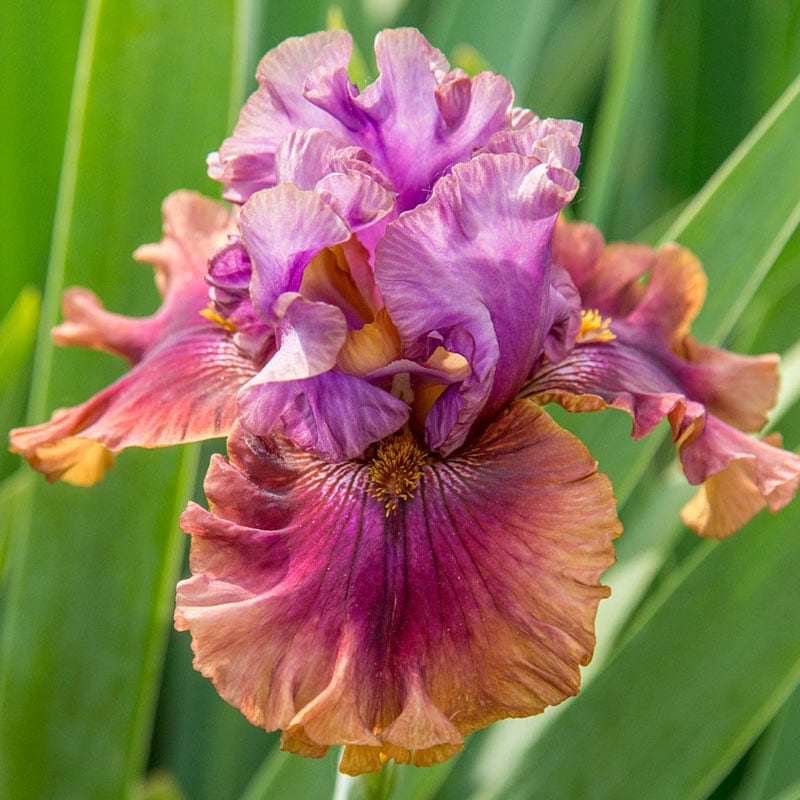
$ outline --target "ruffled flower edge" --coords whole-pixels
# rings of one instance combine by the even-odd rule
[[[331,464],[295,448],[277,435],[260,438],[236,429],[229,440],[229,461],[215,456],[205,483],[210,511],[190,503],[181,525],[192,537],[191,578],[179,584],[175,619],[177,629],[192,631],[195,665],[255,726],[283,730],[282,748],[308,756],[322,756],[330,745],[345,744],[341,770],[353,774],[376,770],[389,758],[419,765],[438,763],[461,749],[464,735],[504,717],[536,714],[578,692],[581,666],[589,662],[594,648],[594,619],[599,601],[609,593],[598,578],[614,561],[612,539],[621,532],[611,487],[583,446],[531,402],[517,401],[457,456],[442,460],[424,458],[416,489],[390,513],[374,491],[375,459]]]
[[[81,486],[96,483],[114,462],[114,453],[131,446],[160,447],[222,436],[229,432],[236,417],[235,391],[255,374],[254,365],[239,352],[228,329],[201,314],[208,307],[208,286],[205,279],[209,259],[235,229],[230,210],[194,192],[178,191],[167,197],[163,203],[164,237],[160,243],[141,246],[133,256],[156,267],[156,283],[163,298],[161,308],[149,318],[131,318],[106,311],[96,296],[84,288],[68,288],[63,298],[64,320],[52,333],[57,344],[82,346],[109,351],[126,359],[133,367],[117,381],[77,407],[57,410],[47,423],[10,431],[11,450],[22,455],[51,482],[60,479]]]
[[[696,256],[674,243],[655,250],[644,245],[625,243],[606,244],[599,230],[586,223],[567,223],[560,219],[553,236],[554,261],[568,271],[578,290],[583,308],[597,311],[595,324],[582,331],[573,350],[560,362],[541,364],[525,390],[542,402],[556,401],[571,411],[591,411],[614,406],[633,416],[633,438],[642,438],[666,417],[669,421],[685,475],[692,485],[702,485],[698,494],[682,511],[684,523],[701,535],[720,539],[733,533],[765,507],[776,512],[794,497],[800,483],[800,456],[779,448],[779,436],[759,440],[746,434],[762,429],[778,394],[778,356],[744,356],[701,345],[688,332],[705,299],[707,279]]]

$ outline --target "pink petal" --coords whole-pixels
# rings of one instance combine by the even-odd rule
[[[166,199],[163,207],[165,236],[161,243],[139,247],[136,258],[152,260],[157,269],[157,281],[164,298],[161,308],[150,318],[134,319],[106,312],[92,293],[80,288],[67,291],[64,301],[66,321],[53,331],[57,342],[102,348],[126,357],[134,366],[123,377],[78,407],[56,411],[49,423],[10,432],[11,447],[51,480],[63,479],[82,484],[94,483],[114,461],[110,453],[132,446],[156,447],[226,435],[236,416],[235,392],[257,371],[254,364],[240,353],[226,328],[199,315],[208,303],[208,288],[203,278],[209,257],[226,239],[231,226],[230,214],[224,207],[191,192],[177,192]]]
[[[430,199],[392,222],[376,252],[376,281],[385,299],[386,307],[401,336],[405,352],[417,356],[438,344],[465,357],[473,370],[468,379],[446,391],[429,414],[427,426],[428,445],[446,455],[464,443],[476,419],[490,420],[518,393],[535,362],[539,359],[556,315],[567,316],[565,304],[551,308],[550,242],[552,227],[559,212],[577,190],[577,181],[570,171],[512,153],[478,156],[439,180]]]
[[[209,155],[209,174],[226,185],[225,198],[237,202],[245,202],[255,191],[275,185],[275,153],[282,139],[296,129],[322,128],[340,136],[347,134],[342,125],[323,109],[308,101],[303,94],[306,77],[321,63],[328,69],[346,69],[352,49],[352,41],[349,34],[343,31],[326,31],[286,40],[265,55],[257,69],[258,90],[251,95],[244,107],[232,136],[224,141],[219,151]]]
[[[688,480],[694,484],[702,484],[701,489],[695,497],[684,509],[682,516],[685,523],[701,535],[722,538],[733,533],[765,507],[776,513],[794,498],[800,486],[800,456],[780,448],[780,436],[772,435],[764,440],[754,439],[716,419],[710,415],[701,434],[691,439],[681,447],[681,458]]]
[[[439,762],[460,749],[465,734],[503,717],[534,714],[578,692],[580,665],[589,662],[594,645],[593,621],[598,601],[608,593],[597,580],[614,559],[610,540],[620,531],[610,488],[583,447],[531,403],[517,403],[457,458],[427,462],[415,494],[390,514],[370,493],[370,464],[365,462],[325,463],[273,436],[262,439],[238,432],[229,441],[230,464],[216,456],[205,483],[211,512],[190,504],[181,523],[192,535],[191,578],[179,584],[175,626],[192,631],[196,667],[213,680],[219,692],[258,726],[284,729],[283,748],[319,757],[332,744],[346,744],[341,770],[354,773],[380,769],[381,756],[422,764]]]
[[[556,401],[573,411],[596,410],[610,406],[626,410],[634,419],[633,435],[636,439],[649,433],[662,418],[668,417],[688,481],[705,485],[683,516],[695,530],[709,536],[727,536],[765,506],[777,510],[798,492],[800,457],[745,434],[761,430],[776,399],[778,385],[777,356],[742,356],[698,344],[689,334],[690,325],[700,309],[706,292],[706,278],[697,257],[678,245],[668,244],[655,251],[645,246],[622,243],[605,246],[601,234],[590,225],[558,222],[553,239],[554,258],[569,272],[579,292],[583,309],[597,309],[610,317],[611,340],[578,341],[572,351],[556,363],[539,364],[525,392],[536,395],[540,402]]]
[[[74,469],[83,458],[95,458],[95,450],[88,445],[94,441],[113,453],[128,447],[161,447],[226,435],[237,417],[236,396],[239,387],[250,379],[255,370],[252,364],[241,356],[227,333],[211,323],[202,323],[170,337],[147,353],[144,359],[117,381],[81,405],[56,411],[50,421],[41,425],[13,430],[10,435],[11,449],[24,457],[50,480],[59,480],[68,469]],[[65,463],[60,445],[65,440],[76,438],[86,441]],[[81,483],[93,483],[102,477],[102,469],[91,482],[82,479]]]
[[[299,290],[305,268],[322,249],[347,241],[352,233],[344,220],[315,191],[301,190],[291,184],[282,184],[255,194],[242,209],[239,218],[242,240],[250,255],[253,265],[251,292],[254,307],[268,321],[277,325],[273,304],[284,292],[295,292]]]

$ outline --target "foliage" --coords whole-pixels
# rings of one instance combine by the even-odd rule
[[[679,527],[678,510],[686,496],[667,448],[627,441],[628,420],[609,415],[558,418],[582,437],[616,484],[626,534],[619,542],[619,564],[605,576],[613,591],[598,620],[599,647],[579,697],[535,719],[504,722],[470,737],[462,755],[432,769],[397,768],[385,778],[355,781],[336,775],[336,753],[316,763],[279,752],[275,736],[252,728],[192,669],[188,637],[170,632],[172,594],[185,544],[176,519],[208,458],[193,446],[178,452],[127,452],[101,485],[89,490],[47,485],[7,457],[0,461],[0,573],[3,577],[0,676],[0,796],[18,798],[184,797],[188,800],[328,797],[460,798],[789,798],[800,792],[796,744],[800,721],[800,541],[800,502],[775,517],[763,513],[735,537],[720,544],[702,543]],[[775,347],[788,352],[778,426],[790,448],[800,444],[800,361],[796,310],[800,301],[800,144],[800,3],[722,0],[535,0],[488,4],[475,0],[347,0],[341,10],[368,60],[372,35],[382,27],[410,23],[466,68],[485,63],[513,80],[522,106],[585,121],[583,183],[573,214],[602,224],[607,238],[676,239],[698,252],[710,276],[709,300],[697,326],[701,336],[754,352]],[[318,29],[334,18],[324,5],[243,0],[74,0],[58,4],[34,0],[0,9],[0,94],[9,104],[0,135],[5,161],[0,234],[5,279],[0,287],[0,379],[3,426],[39,421],[54,408],[78,403],[115,375],[120,366],[96,353],[54,352],[46,332],[58,319],[58,299],[65,284],[91,285],[114,311],[145,314],[157,303],[149,274],[126,258],[138,243],[158,240],[161,197],[179,186],[220,193],[204,174],[203,157],[220,143],[248,91],[259,55],[285,37]],[[43,291],[38,349],[31,363],[39,293]]]

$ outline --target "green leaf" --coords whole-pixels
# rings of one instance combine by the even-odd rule
[[[664,240],[676,240],[699,254],[709,277],[710,288],[704,309],[693,327],[693,333],[702,341],[717,343],[729,333],[794,231],[800,223],[800,201],[797,190],[800,180],[800,150],[797,146],[797,132],[800,128],[800,76],[798,76],[772,108],[685,209],[664,236]]]
[[[596,125],[591,140],[591,156],[583,180],[584,200],[582,216],[605,231],[611,216],[611,208],[622,182],[635,179],[628,170],[630,144],[634,133],[633,123],[640,109],[653,47],[653,35],[655,24],[655,3],[651,0],[624,0],[619,4],[615,34],[608,74]]]
[[[0,324],[0,394],[4,398],[0,410],[0,430],[4,433],[13,426],[21,424],[24,414],[24,406],[28,391],[31,371],[30,360],[34,348],[39,318],[40,302],[40,292],[32,287],[24,287]],[[18,466],[18,458],[8,453],[1,453],[0,458],[0,476],[6,475]]]
[[[87,800],[125,796],[144,766],[161,662],[183,542],[176,520],[194,483],[197,449],[167,452],[127,452],[101,485],[85,491],[62,485],[48,486],[38,477],[14,531],[0,670],[0,795],[17,799],[53,797]],[[63,351],[54,360],[47,330],[56,321],[59,296],[65,281],[92,286],[110,308],[126,313],[151,313],[158,303],[149,269],[131,264],[129,254],[138,244],[159,239],[159,203],[168,192],[182,186],[206,187],[203,160],[225,132],[233,59],[233,5],[223,0],[95,2],[88,5],[80,46],[43,312],[43,329],[36,360],[31,421],[41,421],[53,408],[78,402],[120,373],[122,367],[104,354]]]
[[[541,53],[534,70],[515,86],[520,103],[529,107],[541,116],[568,117],[586,121],[591,112],[591,106],[607,60],[617,9],[621,0],[578,0],[556,17],[549,35],[545,36],[541,44]]]
[[[240,800],[272,800],[272,798],[322,798],[331,796],[337,779],[338,748],[332,748],[324,758],[317,760],[305,759],[278,749],[266,760],[242,796]]]
[[[452,0],[430,5],[430,15],[424,30],[435,46],[450,54],[457,45],[468,44],[482,54],[493,68],[507,77],[514,87],[521,92],[527,82],[527,78],[534,70],[558,3],[553,0],[541,0],[533,3],[528,0],[508,0],[501,13],[490,13],[483,0]]]
[[[3,169],[3,189],[0,193],[0,261],[3,265],[3,280],[0,284],[0,313],[4,313],[25,283],[43,284],[47,262],[52,220],[55,207],[79,33],[86,0],[62,0],[57,3],[31,2],[0,2],[0,93],[4,106],[3,123],[0,127],[0,152],[5,154]]]
[[[800,739],[800,685],[791,695],[758,743],[751,758],[747,765],[747,772],[740,787],[735,796],[737,800],[767,800],[778,797],[795,798],[800,787],[800,761],[797,757],[797,744]]]
[[[800,553],[793,535],[800,524],[800,506],[776,516],[762,516],[746,530],[721,544],[707,543],[654,601],[639,627],[605,670],[559,715],[543,738],[527,753],[524,768],[518,770],[492,794],[496,797],[512,798],[544,797],[647,798],[705,797],[756,737],[800,679],[800,617],[795,613],[800,601],[800,586],[796,579],[800,565]]]

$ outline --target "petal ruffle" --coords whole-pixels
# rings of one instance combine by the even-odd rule
[[[359,143],[375,156],[376,164],[392,181],[399,195],[397,208],[401,211],[414,207],[425,199],[438,178],[453,164],[469,159],[474,151],[497,131],[508,126],[514,91],[504,77],[490,73],[482,73],[471,79],[461,71],[449,71],[449,64],[441,52],[428,43],[417,29],[407,28],[383,31],[377,35],[375,42],[376,61],[380,75],[354,102],[370,122],[359,134]]]
[[[257,371],[251,361],[240,353],[226,328],[199,315],[208,304],[208,288],[203,278],[210,255],[225,242],[232,225],[229,212],[220,205],[191,192],[177,192],[166,199],[163,206],[165,236],[161,243],[142,246],[136,252],[136,258],[153,262],[157,269],[157,283],[165,299],[155,315],[139,320],[106,312],[92,293],[82,289],[69,289],[64,298],[65,321],[53,331],[59,344],[76,344],[107,350],[125,357],[135,366],[119,380],[79,406],[57,411],[48,423],[10,432],[11,447],[51,480],[63,479],[84,485],[96,482],[114,461],[110,453],[131,446],[156,447],[226,435],[236,416],[235,392]]]
[[[273,188],[257,192],[242,208],[239,218],[242,240],[253,262],[251,292],[253,305],[263,318],[273,324],[280,322],[272,305],[282,293],[299,291],[305,268],[322,249],[346,242],[350,237],[351,231],[347,224],[319,194],[310,190],[302,190],[291,184],[282,184]]]
[[[682,456],[688,475],[692,472],[702,475],[712,474],[702,484],[695,497],[684,506],[681,516],[685,524],[702,535],[715,538],[723,538],[733,533],[765,507],[775,513],[793,499],[800,484],[800,457],[782,450],[780,436],[772,435],[762,440],[754,439],[720,423],[712,417],[708,421],[703,435],[685,448]],[[723,440],[724,444],[710,444],[716,440]]]
[[[701,345],[689,336],[689,326],[701,307],[706,291],[706,278],[698,261],[689,251],[671,243],[655,251],[645,246],[622,243],[605,246],[601,234],[590,225],[558,222],[553,239],[553,256],[570,274],[580,294],[582,307],[610,315],[611,340],[581,341],[560,362],[540,364],[524,393],[537,395],[540,402],[556,401],[573,411],[589,411],[611,406],[625,410],[634,418],[633,434],[636,439],[648,434],[662,418],[668,417],[687,479],[693,484],[703,484],[700,494],[690,505],[683,518],[698,532],[717,537],[730,534],[764,506],[776,511],[795,495],[800,481],[800,457],[746,435],[764,426],[767,412],[775,403],[778,385],[777,356],[742,356]]]
[[[438,178],[453,164],[467,159],[495,133],[512,125],[513,90],[502,76],[486,72],[470,78],[461,70],[450,71],[447,59],[414,28],[379,32],[374,44],[379,77],[360,94],[346,74],[353,43],[347,33],[335,31],[288,40],[265,56],[256,72],[260,87],[246,103],[232,136],[225,140],[219,152],[209,155],[209,174],[226,185],[225,198],[244,203],[251,195],[284,179],[277,154],[288,136],[318,128],[344,143],[366,150],[399,195],[396,208],[401,212],[423,201]]]
[[[331,72],[346,71],[352,50],[351,36],[343,31],[327,31],[288,39],[266,54],[260,62],[256,74],[260,89],[252,94],[243,108],[232,136],[225,140],[219,150],[208,157],[209,175],[225,184],[225,199],[243,203],[255,192],[275,185],[275,153],[283,138],[297,129],[322,128],[342,137],[346,136],[346,129],[322,108],[308,101],[304,95],[305,81],[318,65]]]
[[[520,400],[457,458],[426,462],[416,494],[390,515],[370,493],[370,465],[363,462],[325,463],[275,437],[260,439],[238,431],[229,440],[230,463],[216,456],[205,484],[211,511],[190,504],[181,523],[192,536],[192,578],[179,584],[175,625],[192,632],[197,668],[214,681],[220,693],[260,727],[284,729],[283,748],[320,757],[331,744],[346,744],[341,769],[353,773],[379,769],[384,757],[425,765],[445,759],[461,748],[464,735],[501,717],[531,715],[578,692],[580,667],[592,657],[596,606],[608,592],[597,580],[613,560],[612,537],[619,533],[612,492],[584,447],[533,405]]]
[[[128,447],[159,447],[223,436],[229,432],[237,417],[236,393],[256,372],[251,362],[241,356],[228,333],[214,324],[202,322],[171,337],[147,353],[144,359],[117,381],[79,406],[56,411],[50,421],[37,426],[12,430],[10,437],[12,451],[19,453],[51,481],[62,479],[82,486],[97,482],[114,461],[107,451],[117,452]]]
[[[542,351],[556,312],[550,298],[550,239],[555,218],[577,189],[577,180],[571,171],[512,153],[480,156],[454,167],[451,174],[438,180],[431,199],[391,223],[376,252],[376,280],[408,355],[423,359],[438,345],[465,356],[473,371],[459,386],[451,386],[433,406],[426,428],[429,446],[445,455],[462,445],[477,419],[491,420],[516,395]]]
[[[368,445],[397,431],[408,419],[409,409],[405,402],[386,391],[358,377],[334,370],[308,378],[265,383],[254,380],[241,388],[238,399],[243,426],[250,431],[267,435],[277,425],[297,447],[305,449],[326,460],[337,461],[360,457]]]

